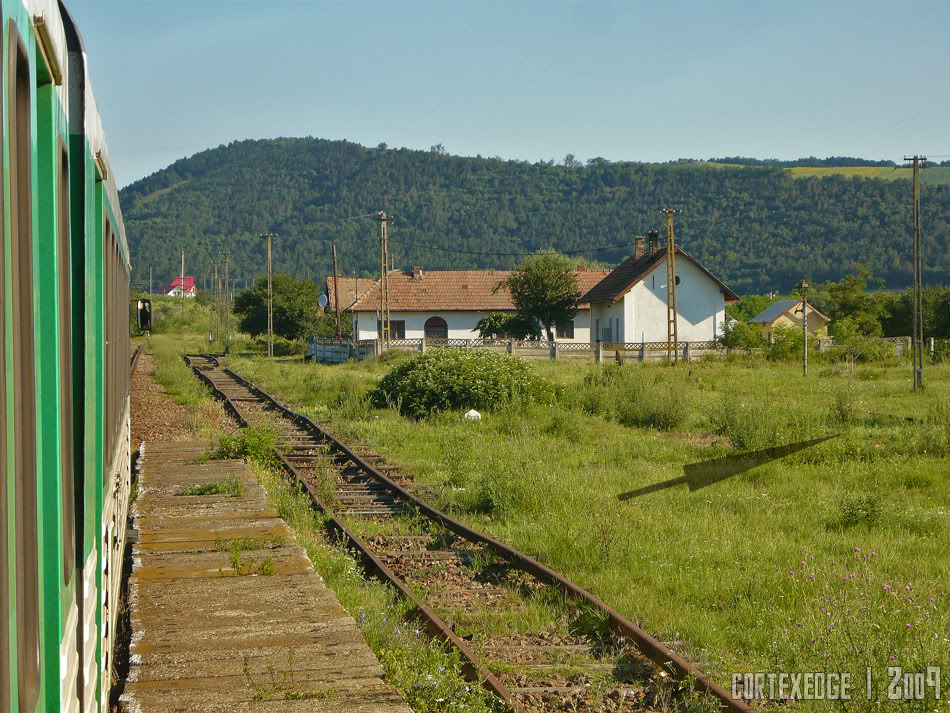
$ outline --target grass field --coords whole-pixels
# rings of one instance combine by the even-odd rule
[[[725,681],[736,670],[852,671],[863,687],[865,666],[875,666],[874,688],[882,695],[888,664],[915,670],[950,662],[950,581],[946,553],[950,530],[950,366],[928,367],[924,392],[910,392],[910,365],[859,366],[856,379],[834,365],[815,365],[806,379],[795,366],[748,360],[624,368],[537,362],[538,371],[566,388],[557,406],[509,404],[472,423],[449,411],[416,422],[390,409],[372,409],[364,396],[390,366],[378,361],[331,366],[256,357],[232,357],[229,365],[323,423],[344,440],[359,441],[424,481],[455,486],[441,504],[464,520],[533,555],[573,579]],[[618,494],[682,475],[684,465],[721,456],[833,434],[836,438],[698,491],[681,486],[620,502]],[[656,422],[671,430],[625,425]],[[657,409],[668,417],[650,420]]]
[[[821,177],[837,175],[849,178],[875,178],[887,180],[912,180],[912,168],[899,167],[854,166],[850,167],[793,167],[785,169],[794,177],[798,178],[807,177]],[[950,166],[935,166],[921,169],[921,183],[936,185],[950,184]],[[745,167],[737,164],[727,164],[712,162],[701,162],[706,166],[723,169],[734,169]]]
[[[839,175],[850,178],[860,177],[867,178],[878,178],[887,180],[912,179],[912,169],[899,167],[794,167],[787,169],[795,177],[808,177],[812,176],[821,177],[833,175]],[[925,168],[921,172],[921,182],[927,184],[950,184],[950,167],[943,166]]]

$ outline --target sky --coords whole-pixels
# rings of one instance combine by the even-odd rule
[[[118,184],[123,186],[204,149],[241,139],[304,136],[422,149],[441,143],[448,153],[534,161],[565,158],[649,161],[736,156],[785,159],[838,155],[897,160],[914,153],[948,157],[950,1],[755,0],[569,1],[560,0],[335,2],[331,0],[65,0],[80,28]]]

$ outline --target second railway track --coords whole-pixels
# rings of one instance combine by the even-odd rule
[[[708,678],[703,672],[585,590],[520,552],[455,520],[430,503],[439,493],[439,487],[417,483],[372,456],[361,456],[306,417],[297,413],[207,355],[188,355],[185,359],[243,426],[271,416],[284,437],[278,456],[284,469],[329,517],[331,526],[359,556],[367,570],[393,585],[414,603],[430,634],[459,649],[466,677],[485,686],[516,711],[640,711],[661,707],[674,690],[672,681],[692,677],[697,688],[713,695],[724,709],[749,713],[753,710]],[[529,625],[540,609],[552,612],[552,616]],[[606,621],[606,628],[583,624],[593,619]]]

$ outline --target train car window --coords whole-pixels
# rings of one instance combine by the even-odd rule
[[[10,673],[9,646],[9,604],[8,600],[9,580],[7,529],[7,477],[7,455],[6,440],[7,432],[6,409],[6,341],[5,306],[0,303],[0,624],[0,693],[0,711],[10,711]],[[5,224],[5,214],[0,216],[0,296],[5,295],[5,250],[6,241]],[[4,173],[0,170],[0,198],[4,195]],[[3,74],[0,70],[0,91],[3,91]]]
[[[40,668],[38,577],[35,355],[34,351],[31,129],[31,87],[28,57],[23,44],[11,21],[9,38],[8,75],[10,79],[8,102],[8,125],[11,222],[11,245],[13,365],[13,396],[15,468],[17,607],[17,650],[19,710],[23,713],[34,711],[39,695]]]
[[[61,472],[62,524],[64,583],[69,584],[75,564],[74,483],[73,434],[73,413],[71,289],[70,281],[71,269],[69,214],[69,174],[68,155],[65,148],[60,145],[61,156],[58,179],[57,214],[59,289],[60,367],[61,449],[62,467]]]

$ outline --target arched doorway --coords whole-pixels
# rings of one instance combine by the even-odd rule
[[[426,339],[448,339],[448,328],[446,322],[442,317],[434,316],[425,321],[424,328],[424,334]]]

